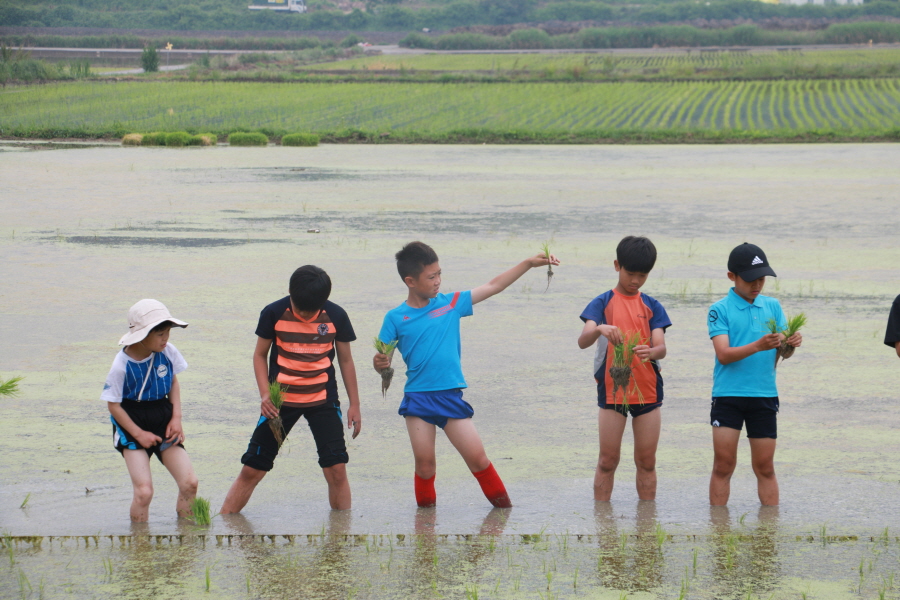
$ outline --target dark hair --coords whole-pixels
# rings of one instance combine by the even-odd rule
[[[648,238],[641,236],[627,236],[619,242],[616,250],[617,258],[620,268],[630,271],[641,273],[649,273],[654,267],[657,256],[657,252],[655,246]]]
[[[402,279],[409,277],[416,278],[424,270],[425,266],[438,262],[438,257],[434,250],[428,245],[418,241],[414,241],[405,245],[395,256],[397,263],[398,272]]]
[[[305,265],[295,270],[290,279],[289,294],[296,310],[307,312],[317,311],[321,309],[330,296],[331,288],[331,279],[323,269],[313,265]]]
[[[158,332],[164,330],[173,328],[176,325],[171,321],[166,320],[160,323],[152,328],[148,334]]]

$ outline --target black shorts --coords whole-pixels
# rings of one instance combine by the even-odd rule
[[[319,467],[325,468],[349,461],[344,439],[342,416],[339,401],[333,400],[311,407],[295,407],[283,406],[280,412],[286,439],[291,430],[301,416],[305,417],[315,441],[318,454]],[[241,459],[242,464],[261,471],[271,471],[279,449],[273,433],[265,416],[260,416],[247,450]]]
[[[601,409],[614,410],[627,418],[629,412],[633,418],[635,418],[648,413],[662,406],[662,401],[654,403],[641,404],[639,403],[628,405],[627,411],[624,404],[611,404],[606,402],[605,393],[602,395],[598,395],[598,405]]]
[[[746,421],[747,438],[768,438],[777,439],[777,414],[779,410],[779,397],[713,397],[710,418],[710,422],[713,427],[724,427],[741,430]]]
[[[155,455],[162,462],[161,453],[173,444],[166,444],[166,429],[173,415],[173,408],[168,396],[162,399],[153,401],[136,401],[123,399],[121,407],[137,426],[162,438],[162,442],[149,448],[144,448],[122,427],[110,416],[112,427],[114,446],[121,454],[125,450],[145,450],[149,456]],[[179,443],[177,446],[184,448],[183,444]]]

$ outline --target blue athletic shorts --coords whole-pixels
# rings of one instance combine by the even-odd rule
[[[403,416],[414,416],[443,429],[449,418],[458,419],[471,418],[474,414],[474,410],[463,398],[463,389],[453,389],[449,390],[422,392],[406,392],[397,413]]]

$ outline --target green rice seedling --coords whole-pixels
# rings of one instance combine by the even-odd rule
[[[281,383],[275,382],[269,383],[269,394],[270,400],[276,409],[280,411],[284,401],[284,389]],[[282,420],[279,415],[273,419],[269,419],[269,426],[274,436],[279,449],[284,442],[285,434]]]
[[[24,378],[22,377],[15,377],[8,380],[0,380],[0,396],[16,397],[19,393],[18,383]]]
[[[24,571],[20,568],[18,570],[17,577],[20,593],[24,597],[31,594],[34,591]]]
[[[549,260],[551,256],[549,242],[545,242],[541,245],[540,249],[547,259]],[[547,277],[547,287],[545,288],[545,292],[548,290],[553,276],[552,265],[548,264]]]
[[[166,132],[155,132],[153,133],[142,134],[141,146],[160,146],[165,145],[165,140]]]
[[[122,139],[122,146],[142,146],[143,135],[139,133],[130,133],[125,135]]]
[[[23,501],[20,506],[20,509],[25,509],[29,501],[31,493],[28,493]]]
[[[192,500],[190,510],[194,521],[197,525],[206,526],[211,523],[210,501],[206,499],[198,496]]]
[[[206,564],[205,571],[205,591],[208,592],[210,591],[211,583],[211,573],[210,575],[211,566]]]
[[[797,349],[786,341],[807,324],[807,318],[805,313],[799,313],[793,316],[787,318],[787,326],[783,329],[779,329],[774,317],[767,322],[767,329],[772,333],[780,333],[784,335],[784,339],[781,345],[776,351],[775,363],[777,367],[779,359],[784,360],[791,357]]]
[[[634,357],[634,347],[640,343],[640,332],[632,332],[630,333],[625,333],[623,343],[614,346],[613,361],[609,371],[614,385],[613,394],[613,398],[621,387],[623,391],[623,410],[628,410],[627,391],[629,383],[633,381],[634,389],[637,393],[640,404],[643,404],[643,396],[635,381],[633,379],[633,373],[631,365]]]
[[[13,544],[13,540],[10,534],[7,531],[3,536],[3,544],[9,558],[10,566],[14,565],[16,561],[15,556],[15,549]]]
[[[216,135],[211,133],[200,133],[202,134],[192,135],[187,145],[196,146],[214,146],[218,143],[218,139]]]
[[[258,132],[236,132],[228,135],[228,144],[234,146],[268,146],[268,138],[265,134]]]
[[[165,145],[168,147],[183,147],[189,145],[192,136],[186,132],[181,131],[179,132],[172,132],[165,134]]]
[[[390,343],[383,343],[378,337],[374,337],[374,347],[379,354],[383,354],[387,356],[391,359],[398,343],[398,340],[391,341]],[[386,398],[386,392],[390,386],[394,371],[395,370],[390,366],[379,371],[382,377],[382,387],[383,399]]]
[[[306,133],[295,133],[286,135],[281,138],[281,142],[282,146],[298,146],[309,147],[318,146],[320,139],[318,135]]]

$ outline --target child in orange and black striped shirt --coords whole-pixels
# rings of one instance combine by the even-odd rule
[[[244,466],[229,491],[220,512],[226,514],[240,512],[249,500],[256,486],[272,468],[280,447],[267,421],[281,416],[285,438],[302,415],[306,418],[316,443],[320,466],[327,481],[331,508],[344,510],[351,508],[351,494],[345,466],[349,459],[344,441],[342,418],[333,359],[337,357],[348,398],[347,423],[356,439],[361,427],[357,380],[350,344],[356,337],[348,315],[341,307],[328,301],[332,284],[326,271],[308,264],[297,269],[291,277],[288,296],[265,307],[261,313],[256,333],[258,338],[253,360],[255,374],[261,398],[261,413],[248,448],[241,461]],[[269,399],[269,383],[278,381],[286,392],[280,412]]]

